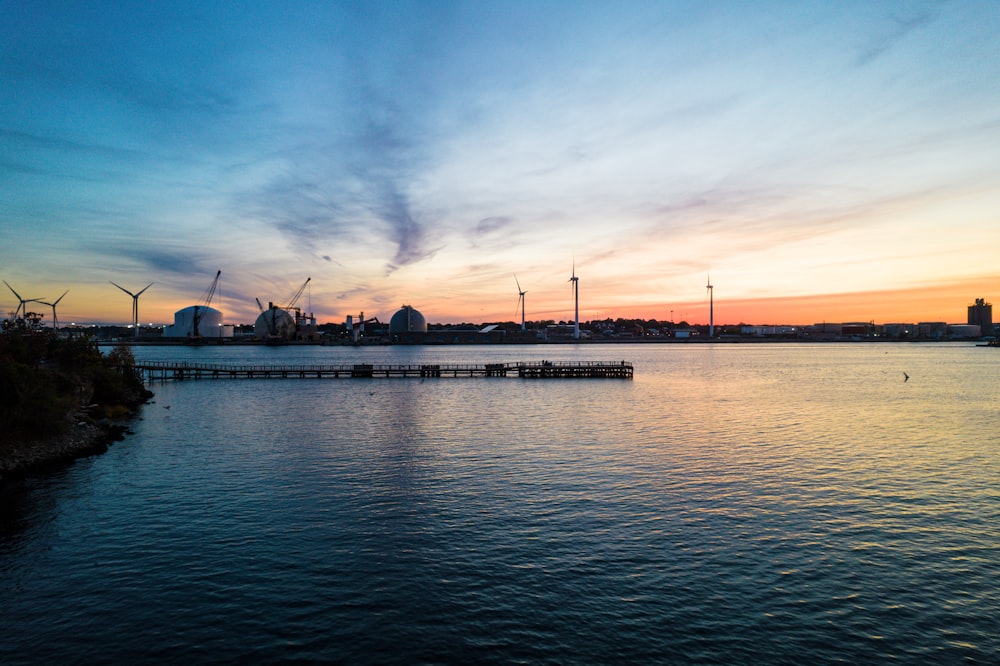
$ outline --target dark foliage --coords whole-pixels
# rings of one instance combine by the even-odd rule
[[[132,352],[126,347],[117,348],[106,356],[101,354],[94,340],[89,338],[60,339],[50,335],[23,335],[19,333],[0,334],[0,444],[41,439],[58,434],[66,429],[78,408],[95,403],[107,412],[113,407],[133,408],[149,396],[135,370]]]

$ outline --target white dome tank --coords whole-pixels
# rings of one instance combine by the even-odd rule
[[[223,315],[221,311],[211,307],[193,305],[184,308],[174,313],[174,324],[164,328],[164,337],[177,338],[203,337],[207,338],[226,337],[225,328],[222,324]],[[195,330],[197,319],[197,331]]]
[[[254,325],[254,334],[257,338],[264,339],[278,337],[286,339],[293,338],[295,333],[295,321],[291,314],[282,308],[270,307],[258,316]]]
[[[403,305],[402,308],[393,315],[390,321],[389,328],[390,334],[395,334],[415,332],[427,332],[427,326],[425,318],[420,312],[408,305]]]

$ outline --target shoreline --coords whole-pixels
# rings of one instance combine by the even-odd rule
[[[92,422],[77,420],[62,433],[44,439],[19,441],[9,445],[0,451],[0,486],[8,482],[36,473],[67,465],[79,459],[106,452],[113,443],[124,440],[132,432],[125,424],[106,421]]]
[[[809,345],[839,343],[864,344],[957,344],[974,342],[986,347],[986,338],[929,339],[921,338],[835,338],[728,337],[679,339],[675,338],[648,337],[644,338],[612,338],[532,340],[474,341],[444,341],[439,339],[399,341],[391,343],[379,341],[354,343],[348,342],[314,341],[288,341],[280,345],[271,345],[255,340],[228,340],[199,345],[193,345],[168,339],[102,340],[96,341],[99,347],[135,346],[208,347],[268,346],[281,347],[312,346],[341,347],[410,346],[487,346],[510,345],[541,346],[574,345],[603,345],[638,344],[649,345],[762,344],[792,343]]]

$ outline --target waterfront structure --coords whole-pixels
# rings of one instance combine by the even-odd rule
[[[295,321],[291,314],[286,310],[277,306],[273,302],[269,302],[268,307],[259,314],[254,325],[254,334],[256,338],[267,340],[286,340],[294,338],[295,330]]]
[[[947,326],[947,336],[951,339],[973,339],[981,337],[983,334],[981,326],[972,324],[957,324]]]
[[[423,315],[417,310],[409,305],[404,305],[390,318],[389,329],[390,336],[394,339],[398,336],[403,336],[414,333],[427,333],[427,324]]]
[[[226,326],[222,324],[223,316],[221,311],[211,307],[195,305],[186,307],[174,313],[174,323],[164,327],[163,338],[232,338],[234,334],[234,329],[232,325]]]
[[[564,362],[544,361],[510,363],[391,365],[361,364],[341,365],[226,365],[202,363],[151,361],[136,364],[135,368],[150,380],[235,379],[265,379],[382,378],[386,379],[401,378],[517,377],[526,379],[563,378],[591,378],[633,379],[633,363],[626,361],[578,361]]]
[[[917,327],[918,337],[928,340],[942,340],[947,339],[949,332],[949,325],[945,322],[918,322]]]
[[[979,325],[982,335],[992,335],[994,332],[992,317],[992,305],[988,303],[982,298],[976,298],[973,305],[968,306],[968,312],[967,325]]]
[[[281,307],[269,301],[266,311],[257,298],[257,302],[260,312],[254,324],[254,335],[269,344],[281,344],[287,341],[314,342],[319,340],[319,334],[314,314],[303,312],[296,304],[311,281],[311,277],[308,277],[293,295],[286,306]]]

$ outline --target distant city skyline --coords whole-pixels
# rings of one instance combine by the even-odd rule
[[[976,297],[995,302],[1000,284],[1000,89],[1000,6],[993,2],[826,3],[656,2],[558,2],[118,3],[40,4],[0,0],[0,275],[25,297],[58,302],[59,321],[130,322],[132,299],[109,283],[134,291],[155,282],[138,302],[140,322],[171,323],[174,311],[199,302],[218,270],[223,271],[213,305],[232,323],[253,323],[259,300],[283,303],[311,276],[300,304],[323,322],[343,322],[347,314],[388,317],[406,302],[435,323],[520,321],[519,290],[527,291],[526,320],[573,320],[572,273],[579,277],[580,320],[628,318],[709,322],[706,278],[711,273],[716,324],[804,325],[824,321],[961,322]],[[4,316],[19,305],[12,293],[0,293]]]

